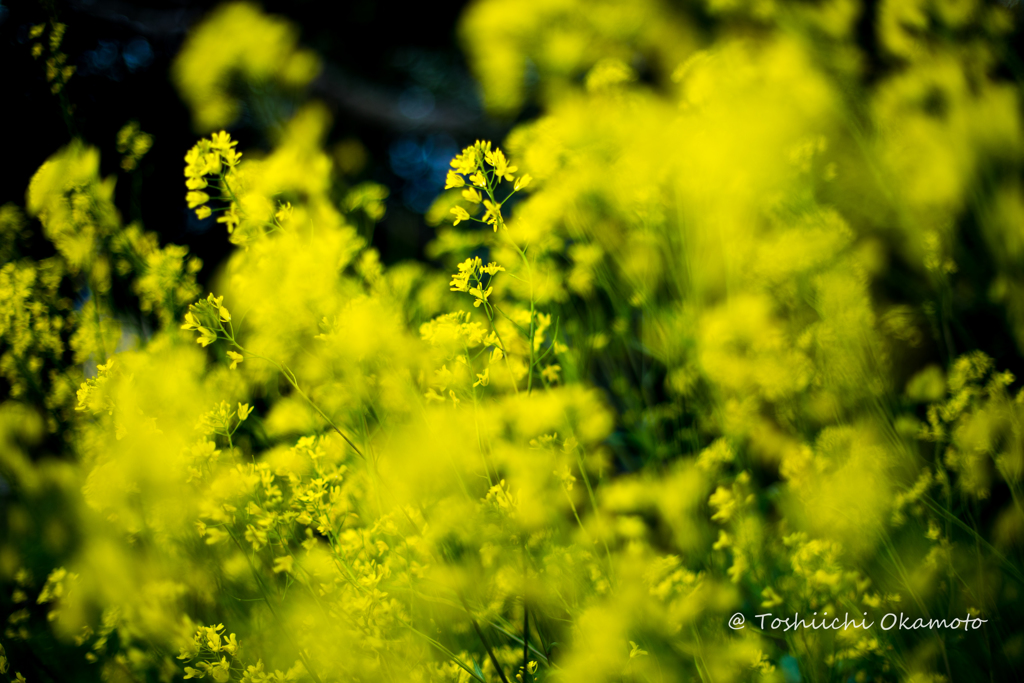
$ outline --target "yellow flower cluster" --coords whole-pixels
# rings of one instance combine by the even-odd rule
[[[135,170],[143,156],[149,151],[153,143],[153,137],[149,134],[142,131],[137,121],[130,121],[117,133],[117,149],[122,155],[121,167],[126,171]]]
[[[218,683],[227,683],[231,677],[232,662],[239,652],[239,646],[235,633],[225,637],[222,633],[225,627],[222,623],[216,626],[200,627],[187,645],[181,646],[177,659],[195,663],[196,667],[184,666],[185,675],[184,679],[200,679],[209,676]],[[218,660],[217,655],[225,652]]]
[[[285,89],[299,89],[308,84],[320,71],[319,60],[315,54],[297,46],[297,29],[283,18],[265,15],[252,3],[234,2],[220,6],[200,25],[191,31],[172,68],[172,75],[183,97],[190,107],[196,128],[203,133],[231,124],[239,114],[242,104],[230,87],[233,78],[239,78],[255,87],[263,87],[272,84]]]
[[[501,148],[480,140],[456,155],[433,217],[455,215],[427,251],[435,263],[389,263],[365,239],[387,193],[375,184],[346,187],[325,147],[331,120],[323,105],[303,105],[274,132],[272,149],[242,153],[226,131],[200,140],[185,157],[186,202],[202,218],[219,212],[235,248],[202,298],[194,277],[202,264],[135,224],[123,226],[96,150],[76,142],[48,159],[30,183],[26,209],[0,207],[0,376],[12,389],[0,404],[0,459],[5,515],[0,547],[0,586],[13,608],[5,619],[0,670],[28,670],[20,659],[41,642],[72,663],[83,657],[105,680],[326,681],[782,681],[967,679],[986,667],[1011,680],[1021,635],[1010,613],[1020,606],[1024,398],[1013,373],[1022,354],[1021,119],[1017,96],[995,67],[1009,14],[984,3],[881,2],[875,25],[856,21],[859,3],[707,2],[696,10],[656,2],[480,0],[467,11],[462,28],[488,104],[508,112],[533,97],[541,117],[517,126]],[[217,11],[194,31],[178,69],[199,126],[224,125],[239,102],[225,92],[228,73],[270,87],[310,76],[288,24],[237,3]],[[991,649],[982,634],[956,629],[886,630],[877,624],[885,613],[929,620],[978,615],[1007,647]],[[753,621],[764,613],[823,621],[846,614],[858,627],[785,630]],[[862,32],[871,31],[886,56],[868,79],[862,72]],[[143,154],[142,132],[130,124],[123,135],[125,159]],[[31,258],[37,236],[53,246],[45,260]],[[1013,332],[990,340],[978,319]]]
[[[505,268],[500,266],[496,263],[492,262],[485,266],[479,257],[475,257],[458,264],[458,272],[452,275],[452,281],[450,285],[450,291],[456,291],[467,292],[475,298],[473,307],[478,307],[482,304],[486,304],[488,298],[493,291],[493,286],[485,288],[481,277],[485,274],[489,276],[488,284],[498,272],[505,271]]]
[[[472,205],[482,205],[485,211],[483,217],[479,219],[473,218],[463,206],[452,207],[451,212],[455,217],[454,224],[472,219],[492,226],[494,231],[505,227],[501,212],[501,208],[513,194],[529,185],[532,179],[527,173],[518,178],[513,175],[518,168],[509,164],[503,152],[497,148],[492,149],[489,141],[477,141],[474,145],[466,148],[450,162],[453,170],[448,171],[445,189],[462,188],[462,197]],[[498,201],[495,194],[501,181],[514,181],[514,187],[502,200]]]
[[[185,316],[185,322],[180,329],[197,331],[200,336],[197,342],[205,347],[221,338],[226,339],[234,339],[230,328],[231,314],[222,304],[224,296],[216,297],[211,293],[205,300],[201,300],[189,307],[189,311]],[[228,327],[224,328],[224,323],[228,323]]]
[[[75,66],[67,63],[69,55],[59,50],[67,29],[67,24],[52,21],[47,23],[34,25],[29,29],[28,38],[33,41],[31,48],[32,57],[37,60],[48,54],[45,61],[46,73],[46,79],[53,94],[60,94],[76,70]],[[45,41],[44,35],[49,30]]]
[[[186,165],[185,169],[186,185],[189,191],[185,197],[190,209],[196,209],[196,215],[200,220],[211,216],[212,210],[208,203],[211,195],[203,191],[210,186],[206,176],[215,176],[214,187],[220,194],[218,198],[229,203],[225,215],[218,218],[218,222],[225,223],[229,234],[239,225],[238,201],[231,187],[237,178],[235,171],[242,155],[233,148],[237,145],[225,131],[213,134],[209,139],[203,139],[190,149],[185,158]]]

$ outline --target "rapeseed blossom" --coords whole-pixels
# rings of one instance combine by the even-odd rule
[[[1024,395],[1013,372],[1022,350],[1019,154],[1024,136],[1017,90],[997,68],[1014,24],[1010,9],[981,3],[881,2],[873,27],[853,0],[813,4],[718,2],[674,10],[656,2],[550,3],[479,0],[466,11],[461,30],[488,107],[508,115],[529,102],[541,114],[516,126],[503,144],[477,140],[453,158],[432,217],[451,216],[427,251],[435,263],[387,263],[355,223],[382,218],[387,190],[371,183],[339,191],[333,157],[323,149],[332,120],[322,103],[299,103],[265,150],[243,149],[227,131],[247,83],[282,88],[298,98],[318,67],[289,24],[242,3],[218,9],[192,33],[174,71],[201,138],[184,156],[185,206],[226,226],[218,236],[236,246],[203,297],[196,257],[121,219],[96,149],[77,141],[51,156],[30,180],[25,208],[0,207],[0,376],[12,388],[0,407],[0,473],[8,483],[0,578],[10,609],[0,640],[0,673],[25,681],[33,653],[53,650],[108,679],[251,681],[429,681],[934,680],[1016,670],[1020,636],[1010,613],[1019,603]],[[920,619],[983,618],[987,632],[867,628],[887,612]],[[52,22],[29,30],[29,52],[53,60],[51,85],[67,83],[58,54],[65,28]],[[861,627],[782,630],[753,622],[763,612],[812,620],[842,614]],[[118,140],[123,170],[137,167],[153,140],[128,123]],[[1010,332],[999,344],[969,334],[981,310]],[[40,262],[21,255],[35,220],[53,254]],[[870,31],[884,59],[867,75],[858,33]],[[120,302],[128,300],[153,332],[132,337]],[[89,292],[79,307],[67,293]]]

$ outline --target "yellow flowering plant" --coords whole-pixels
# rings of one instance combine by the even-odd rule
[[[202,219],[209,217],[213,210],[208,204],[211,196],[204,190],[210,187],[206,176],[215,176],[215,189],[220,193],[218,198],[228,203],[225,215],[218,218],[218,222],[224,223],[230,235],[239,224],[237,198],[230,186],[236,178],[235,169],[238,165],[241,155],[234,148],[237,144],[226,132],[222,131],[198,142],[186,155],[185,175],[188,192],[186,198],[189,208],[196,210],[197,218]]]
[[[267,149],[245,148],[228,131],[241,103],[225,78],[301,92],[318,68],[289,23],[242,2],[224,5],[193,30],[173,69],[200,139],[184,156],[185,207],[226,227],[208,237],[236,245],[201,296],[198,258],[121,217],[96,149],[76,141],[51,156],[30,181],[24,207],[0,206],[0,474],[4,531],[0,538],[0,675],[12,680],[395,681],[930,681],[1012,677],[1021,666],[1020,628],[1024,395],[1014,373],[1024,353],[1020,305],[1023,118],[1008,45],[1016,17],[1008,6],[933,1],[861,3],[704,2],[686,9],[657,3],[476,1],[465,10],[460,31],[489,108],[507,115],[530,103],[539,116],[519,122],[502,145],[478,140],[455,156],[427,219],[439,224],[425,262],[391,263],[369,243],[367,223],[383,218],[387,190],[371,183],[345,188],[324,145],[332,120],[325,104],[303,100],[271,134]],[[129,122],[117,138],[122,170],[133,173],[156,140]],[[29,50],[56,54],[65,28],[31,28]],[[25,255],[34,230],[53,248],[41,261]],[[869,31],[880,55],[865,54],[862,32]]]
[[[503,152],[497,148],[492,149],[489,141],[477,141],[474,145],[466,148],[451,161],[452,170],[448,171],[445,189],[462,188],[462,197],[471,204],[484,206],[484,214],[482,218],[471,217],[464,207],[452,207],[451,212],[455,217],[454,224],[467,220],[477,220],[493,227],[494,232],[505,226],[500,209],[515,193],[529,185],[531,178],[527,173],[517,178],[513,174],[518,168],[510,165]],[[512,189],[499,201],[496,196],[501,182],[514,182]],[[486,194],[486,200],[479,190]]]

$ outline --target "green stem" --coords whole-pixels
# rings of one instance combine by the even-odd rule
[[[401,622],[408,629],[426,640],[430,644],[468,673],[472,677],[482,683],[486,683],[485,679],[481,678],[475,671],[471,669],[457,656],[438,641],[432,638],[428,635],[418,630],[411,625]]]
[[[501,350],[508,370],[510,375],[515,393],[519,393],[517,381],[511,368],[507,347],[501,337],[494,322],[494,318],[490,311],[492,307],[489,303],[485,302],[485,310],[492,330],[495,334],[501,346]]]
[[[291,371],[286,367],[274,360],[251,352],[244,349],[233,337],[228,337],[230,342],[243,353],[251,357],[263,360],[270,363],[279,369],[282,374],[289,382],[297,393],[308,403],[353,450],[360,457],[366,460],[366,456],[362,452],[347,435],[345,435],[342,431],[302,390],[298,384],[297,379]]]
[[[228,532],[235,544],[246,558],[250,567],[251,572],[263,598],[263,599],[275,620],[282,626],[280,619],[269,598],[261,577],[251,559],[242,546],[238,539],[232,531],[228,528]],[[316,683],[323,683],[310,664],[304,652],[286,629],[282,628],[282,631],[298,653],[307,671]]]
[[[503,683],[509,683],[498,661],[486,639],[477,621],[473,616],[464,598],[460,595],[460,600],[464,608],[469,616],[470,620],[479,639],[483,645],[492,663],[499,675]]]
[[[523,625],[523,673],[524,683],[528,674],[529,656],[529,652],[528,631],[529,627],[528,608],[524,589],[524,601],[523,608],[524,612]],[[523,546],[524,550],[524,582],[526,577],[525,546],[525,537]]]

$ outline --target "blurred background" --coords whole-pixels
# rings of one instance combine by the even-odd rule
[[[797,528],[857,549],[849,564],[873,579],[893,610],[907,581],[889,566],[948,567],[971,577],[963,591],[937,574],[921,573],[937,604],[995,611],[989,631],[1010,643],[997,670],[987,642],[976,641],[945,671],[978,671],[980,661],[1004,674],[1024,662],[1020,604],[1024,514],[1015,479],[988,487],[989,459],[944,457],[937,443],[989,439],[1024,464],[1023,442],[1001,427],[1004,414],[1024,425],[1023,400],[995,390],[982,402],[981,380],[992,367],[1024,376],[1024,253],[1020,94],[1024,71],[1021,7],[1017,0],[989,0],[1013,14],[1000,23],[979,9],[969,21],[950,8],[975,5],[935,0],[916,16],[901,2],[718,0],[594,4],[492,1],[490,14],[466,15],[470,2],[292,2],[264,2],[263,10],[298,27],[298,44],[322,60],[317,77],[300,92],[235,82],[240,110],[227,129],[249,159],[275,146],[282,126],[308,98],[324,102],[334,120],[324,147],[334,160],[331,197],[341,207],[359,186],[385,202],[362,216],[342,207],[389,264],[410,259],[430,262],[431,212],[454,154],[478,138],[502,143],[517,124],[538,119],[543,101],[549,127],[527,126],[506,143],[512,159],[538,178],[515,216],[526,215],[546,292],[498,291],[512,305],[538,305],[568,342],[560,382],[596,388],[616,417],[595,458],[614,503],[594,515],[630,563],[634,540],[650,531],[652,554],[687,555],[687,568],[716,577],[725,595],[702,621],[705,635],[726,641],[722,662],[740,652],[721,618],[734,608],[752,614],[780,591],[792,606],[866,593],[857,576],[833,562],[831,545],[780,546],[778,537]],[[218,2],[96,0],[0,2],[0,124],[7,136],[0,172],[0,204],[24,204],[26,185],[41,164],[75,137],[101,149],[102,175],[117,178],[115,203],[124,217],[201,257],[201,293],[234,246],[214,219],[199,220],[187,207],[182,172],[186,150],[219,126],[189,128],[194,116],[171,77],[175,57]],[[414,325],[446,309],[447,274],[466,256],[502,252],[486,228],[449,232],[448,259],[427,276],[406,273]],[[911,525],[896,520],[929,484],[933,465],[938,477],[955,476],[967,493],[945,503],[944,535],[921,504]],[[823,655],[831,645],[824,637],[797,660],[777,643],[778,681],[834,680]],[[125,168],[117,134],[133,120],[153,141],[136,169]],[[622,614],[646,628],[636,595],[626,592],[595,633],[622,629],[620,644],[629,643]],[[87,354],[61,396],[70,414],[76,390],[98,365]],[[50,42],[57,25],[62,63],[74,69],[64,88],[55,88]],[[299,363],[309,321],[290,320],[284,344]],[[755,53],[742,46],[776,32],[805,41]],[[596,640],[574,660],[582,671],[613,649]],[[487,112],[463,51],[485,75],[493,113]],[[890,654],[865,648],[866,672],[888,671]],[[935,658],[931,643],[909,637],[895,651]],[[30,237],[30,258],[41,261],[55,249],[41,234]],[[282,394],[257,390],[255,424]],[[81,310],[88,291],[68,276],[66,293]],[[474,45],[461,45],[460,27],[476,20]],[[972,376],[971,351],[994,359]],[[530,462],[523,437],[508,462]],[[340,288],[328,304],[343,312],[349,292]],[[758,562],[772,573],[774,583],[745,570]],[[918,677],[908,665],[905,680],[938,682],[941,676]],[[375,329],[365,346],[385,355]],[[274,277],[259,275],[261,284],[287,291]],[[63,452],[58,433],[42,451]],[[192,50],[201,72],[210,51]],[[57,551],[36,566],[57,567]],[[1005,550],[988,554],[988,537]],[[515,254],[494,257],[513,268]],[[280,310],[302,309],[281,297]],[[314,269],[296,265],[297,281]],[[792,558],[815,556],[829,567]],[[260,436],[259,449],[280,445]],[[786,6],[772,18],[763,7]]]
[[[158,232],[162,241],[188,245],[207,264],[199,278],[204,281],[232,247],[211,220],[201,222],[186,208],[180,174],[183,156],[201,135],[180,124],[190,116],[168,74],[190,28],[219,3],[190,0],[125,1],[121,0],[82,0],[67,2],[0,2],[0,86],[4,102],[0,116],[7,140],[0,176],[0,203],[24,203],[27,181],[47,158],[76,135],[101,149],[104,176],[119,173],[116,134],[131,119],[155,139],[135,178],[120,177],[116,204],[133,209],[127,220],[140,219],[147,230]],[[432,236],[422,216],[443,187],[449,160],[463,147],[482,137],[501,139],[514,122],[486,117],[456,38],[457,19],[467,3],[459,0],[424,3],[367,0],[332,4],[327,20],[322,2],[300,1],[264,3],[265,12],[285,17],[301,27],[300,43],[320,55],[324,66],[309,92],[329,106],[335,122],[326,147],[332,151],[346,188],[367,180],[389,187],[385,218],[375,227],[372,239],[386,263],[423,256],[423,247]],[[61,47],[75,71],[62,95],[74,106],[73,120],[66,121],[61,110],[61,98],[51,93],[42,60],[31,57],[31,28],[50,19],[68,25]],[[290,114],[288,102],[278,102],[279,110],[245,111],[229,130],[244,148],[271,146],[260,133]],[[131,197],[136,180],[142,192],[137,203]]]

